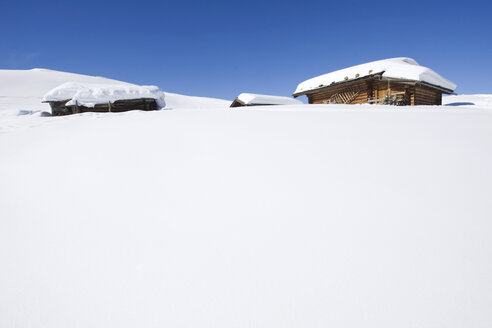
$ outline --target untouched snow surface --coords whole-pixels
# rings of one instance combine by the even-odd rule
[[[287,97],[267,95],[254,94],[248,93],[242,93],[236,98],[239,100],[245,105],[299,105],[303,103],[296,99],[291,98]]]
[[[261,106],[236,111],[219,106],[196,109],[181,107],[167,111],[112,113],[88,113],[59,117],[28,115],[0,118],[0,327],[240,327],[459,328],[464,327],[487,328],[492,326],[492,219],[492,151],[492,107],[473,105],[414,107],[327,105]],[[186,102],[185,95],[173,99]],[[459,102],[473,102],[462,97]]]
[[[132,85],[128,83],[101,77],[97,77],[70,73],[44,69],[35,68],[30,70],[0,70],[0,95],[12,97],[41,97],[50,90],[66,82],[92,83],[97,84],[109,84]]]
[[[354,79],[372,74],[383,72],[383,77],[392,78],[406,79],[425,82],[452,90],[456,88],[455,84],[441,76],[431,69],[420,65],[414,59],[403,57],[399,58],[393,58],[375,61],[343,69],[312,78],[301,83],[297,87],[294,94],[311,90],[330,85],[330,84]]]

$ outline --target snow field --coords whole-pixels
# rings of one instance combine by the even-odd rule
[[[231,102],[166,94],[167,111],[112,113],[88,113],[59,117],[42,117],[38,114],[2,117],[0,126],[0,327],[384,327],[489,327],[492,323],[492,242],[490,238],[492,210],[489,204],[492,194],[492,108],[485,106],[486,96],[445,97],[449,104],[478,102],[474,105],[410,107],[327,105],[260,106],[252,108],[226,109]],[[6,97],[6,103],[15,104],[18,112],[29,100]],[[2,107],[0,112],[11,113],[12,106]]]

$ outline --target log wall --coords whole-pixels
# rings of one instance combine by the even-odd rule
[[[415,85],[414,104],[417,105],[441,105],[442,103],[442,93],[438,90],[433,89],[429,87],[418,85],[416,87]]]
[[[374,103],[383,103],[384,99],[387,95],[394,96],[404,100],[407,105],[442,105],[442,91],[429,87],[420,84],[394,81],[382,80],[378,78],[373,79],[357,81],[324,88],[307,94],[308,100],[310,104],[342,103],[351,104]]]
[[[102,104],[98,104],[93,107],[87,107],[78,105],[68,106],[64,105],[68,102],[68,100],[59,102],[50,102],[51,107],[53,116],[67,115],[70,114],[88,112],[123,112],[133,110],[142,110],[146,111],[155,110],[159,109],[157,105],[156,100],[151,98],[141,98],[143,99],[119,100],[112,103]]]
[[[322,104],[329,103],[331,97],[341,93],[354,93],[358,94],[349,102],[350,104],[367,103],[368,93],[370,89],[366,81],[358,81],[360,82],[353,83],[346,85],[342,85],[336,86],[329,88],[322,89],[317,92],[308,95],[308,100],[310,104]],[[335,102],[336,103],[343,103],[341,102]]]

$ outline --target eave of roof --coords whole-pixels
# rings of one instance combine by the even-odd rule
[[[237,98],[231,103],[230,108],[237,107],[245,106],[245,103],[238,98]]]
[[[298,96],[310,94],[318,92],[318,91],[345,84],[359,81],[371,79],[377,77],[381,78],[381,77],[384,72],[380,72],[360,77],[343,81],[332,83],[329,85],[324,86],[324,85],[317,88],[304,91],[296,93],[293,94],[293,97],[298,97]]]
[[[43,103],[50,103],[61,102],[65,102],[65,103],[71,100],[72,99],[68,99],[64,100],[45,100],[40,102]]]
[[[336,82],[326,86],[322,86],[318,88],[300,92],[292,94],[294,98],[304,95],[312,94],[320,91],[345,84],[349,84],[355,82],[372,79],[376,79],[388,81],[396,81],[402,83],[412,84],[414,85],[418,84],[433,88],[441,91],[446,94],[454,94],[454,91],[452,90],[435,85],[422,81],[385,77],[383,75],[384,71],[357,78],[339,82]]]

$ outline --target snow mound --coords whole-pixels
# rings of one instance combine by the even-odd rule
[[[443,97],[442,101],[444,106],[475,106],[488,108],[492,108],[492,94],[461,94],[459,95],[452,95]]]
[[[287,97],[278,96],[266,95],[247,93],[242,93],[235,99],[240,103],[247,106],[256,105],[298,105],[303,103],[298,100]]]
[[[446,89],[453,90],[457,87],[455,84],[441,76],[431,69],[420,65],[412,58],[404,57],[393,58],[375,61],[343,69],[315,77],[300,83],[294,93],[296,94],[331,85],[332,83],[336,83],[363,77],[381,72],[383,77],[390,78],[405,79],[428,83],[433,85],[442,87]]]
[[[177,94],[173,93],[165,92],[166,98],[166,108],[171,109],[224,109],[229,108],[231,101],[222,99],[206,97],[189,96],[185,95]]]
[[[102,77],[84,75],[64,72],[46,69],[35,68],[30,70],[0,70],[0,96],[19,97],[41,97],[50,90],[66,82],[77,82],[82,83],[131,85],[130,83],[123,82]]]
[[[42,99],[43,102],[56,101],[64,101],[69,100],[66,105],[70,106],[77,104],[87,107],[93,107],[97,104],[112,103],[119,100],[125,100],[147,98],[155,99],[160,108],[165,108],[165,96],[163,91],[156,86],[145,86],[118,84],[112,85],[69,82],[61,85],[48,92]]]

